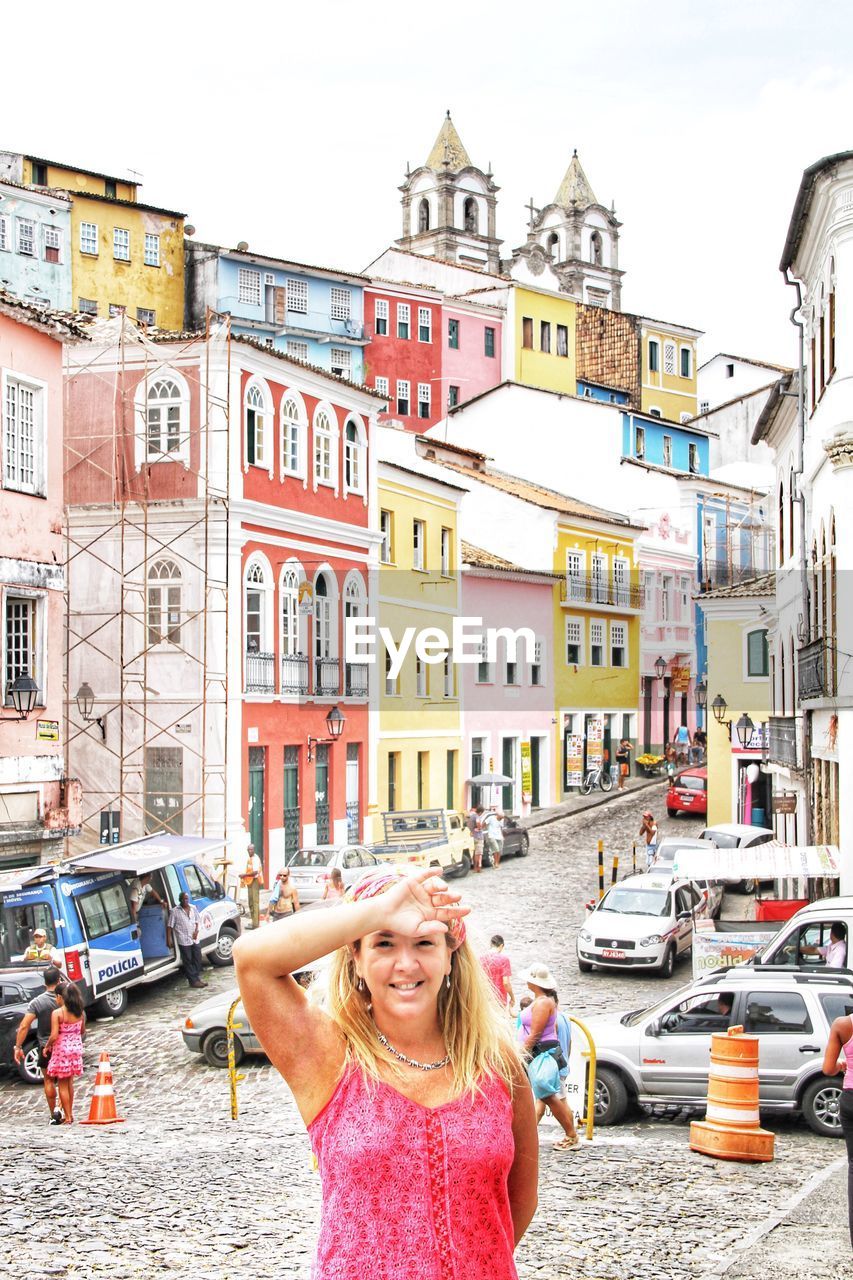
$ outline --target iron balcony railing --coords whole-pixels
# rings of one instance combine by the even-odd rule
[[[247,692],[256,692],[271,693],[275,691],[275,657],[274,653],[247,652],[245,658],[246,663],[245,680],[245,687]]]
[[[366,664],[356,664],[346,663],[345,668],[345,683],[344,692],[346,697],[366,697],[368,693],[368,668]]]
[[[325,657],[315,659],[315,694],[319,696],[337,696],[340,691],[340,684],[339,661],[337,657]]]
[[[798,693],[800,700],[805,700],[823,697],[831,693],[829,677],[828,649],[825,637],[818,637],[799,648],[797,665],[798,675]]]
[[[309,689],[309,665],[307,655],[299,654],[284,654],[281,658],[281,694],[306,695]]]
[[[768,723],[767,755],[770,762],[794,769],[799,768],[797,717],[777,716],[770,716]]]
[[[580,574],[565,577],[560,579],[560,598],[563,603],[600,605],[637,610],[643,609],[644,591],[641,585],[596,576],[592,574]]]

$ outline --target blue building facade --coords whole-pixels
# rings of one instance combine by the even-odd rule
[[[206,307],[232,316],[232,332],[252,337],[292,357],[361,384],[364,376],[363,349],[367,342],[364,327],[364,287],[368,282],[365,277],[258,255],[242,250],[228,250],[188,240],[186,245],[187,323],[195,329],[203,326]]]
[[[12,182],[0,182],[0,287],[37,306],[66,311],[73,309],[71,263],[71,199],[63,193],[25,188]]]
[[[624,412],[623,417],[623,456],[689,474],[707,476],[709,471],[709,439],[704,433],[684,426],[650,416]]]
[[[628,392],[583,380],[577,380],[577,393],[579,397],[596,400],[603,403],[624,406],[628,405],[630,398]]]

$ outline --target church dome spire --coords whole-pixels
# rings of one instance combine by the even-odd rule
[[[583,209],[599,203],[584,172],[575,149],[572,158],[555,197],[554,204],[567,208]]]
[[[426,161],[426,167],[440,172],[446,165],[450,171],[457,172],[466,167],[472,167],[472,162],[461,140],[448,110],[435,141]]]

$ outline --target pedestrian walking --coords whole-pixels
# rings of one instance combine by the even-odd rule
[[[484,808],[481,804],[472,808],[468,816],[468,825],[474,839],[473,864],[473,871],[478,872],[482,871],[485,831],[483,818]]]
[[[532,1098],[509,1023],[490,999],[484,974],[465,936],[466,906],[431,869],[382,868],[348,888],[346,910],[307,913],[277,929],[242,936],[235,944],[234,958],[245,1011],[263,1047],[291,1089],[308,1130],[321,1175],[322,1213],[313,1280],[369,1275],[372,1280],[431,1280],[439,1275],[517,1280],[513,1254],[536,1208],[538,1151]],[[290,975],[332,952],[324,1001],[311,1000]]]
[[[619,743],[616,753],[615,758],[618,769],[618,778],[617,789],[621,791],[625,790],[625,781],[629,775],[630,763],[630,754],[632,750],[632,744],[630,740],[626,738],[622,738]]]
[[[651,867],[656,851],[658,836],[658,828],[651,811],[647,810],[642,814],[641,825],[638,835],[644,840],[646,853],[647,870]]]
[[[844,1072],[839,1110],[841,1127],[846,1146],[848,1165],[847,1190],[848,1208],[848,1227],[853,1248],[853,1017],[847,1015],[833,1020],[822,1068],[824,1076],[832,1076]]]
[[[691,738],[689,730],[686,724],[678,725],[674,741],[674,744],[676,749],[678,762],[684,764],[688,763]]]
[[[287,918],[300,908],[300,904],[297,890],[291,879],[289,868],[285,868],[276,876],[276,883],[268,904],[268,921],[278,921]]]
[[[555,1150],[562,1151],[577,1147],[579,1143],[572,1112],[567,1101],[563,1075],[568,1071],[568,1060],[563,1055],[557,1030],[558,1002],[556,982],[549,968],[543,964],[534,964],[527,973],[527,983],[534,1000],[522,1011],[520,1038],[524,1051],[528,1058],[528,1072],[535,1095],[537,1124],[543,1115],[546,1105],[563,1130],[563,1136],[554,1144]]]
[[[325,882],[322,899],[330,903],[343,900],[345,893],[345,888],[340,868],[336,867],[331,870],[329,877]]]
[[[260,858],[255,851],[255,846],[250,843],[247,847],[247,859],[245,871],[241,877],[241,883],[246,889],[252,928],[257,929],[260,923],[260,892],[263,876],[263,866]]]
[[[495,869],[499,868],[504,842],[504,838],[501,818],[495,810],[490,810],[483,818],[484,852],[489,854]]]
[[[56,1083],[62,1112],[62,1119],[52,1118],[51,1124],[73,1124],[74,1079],[83,1075],[82,1044],[86,1022],[83,999],[78,987],[73,982],[63,982],[56,990],[57,1006],[51,1017],[51,1033],[46,1046],[48,1056],[47,1072]]]
[[[56,1081],[46,1073],[49,1056],[46,1047],[51,1035],[51,1021],[53,1012],[58,1008],[57,988],[64,979],[59,969],[51,965],[43,971],[45,990],[31,1000],[17,1030],[13,1054],[15,1063],[20,1064],[24,1058],[24,1045],[29,1035],[31,1026],[35,1023],[38,1049],[38,1065],[42,1072],[44,1092],[52,1122],[57,1124],[62,1122],[62,1111],[57,1105]]]
[[[502,1006],[514,1011],[515,999],[511,981],[512,968],[510,958],[504,952],[504,938],[497,934],[492,936],[490,943],[490,950],[480,955],[480,963],[497,995]]]
[[[167,923],[166,934],[167,948],[173,948],[173,938],[177,943],[181,957],[182,965],[190,987],[202,988],[208,985],[201,977],[203,959],[198,939],[200,928],[200,918],[197,908],[190,903],[188,894],[184,892],[179,895],[179,904],[171,910]]]

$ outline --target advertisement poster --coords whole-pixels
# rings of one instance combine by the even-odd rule
[[[592,715],[587,718],[586,724],[587,734],[587,742],[586,765],[587,770],[600,767],[603,761],[603,745],[604,721],[602,716]]]
[[[730,967],[742,964],[751,958],[765,946],[772,934],[745,931],[736,933],[722,932],[722,933],[698,931],[694,935],[692,952],[693,962],[693,977],[697,978],[722,967]]]
[[[578,734],[565,734],[565,780],[564,789],[568,790],[573,787],[580,787],[583,780],[583,737]]]
[[[532,790],[531,743],[527,740],[520,742],[521,776],[521,789],[524,796],[531,796]]]
[[[55,720],[38,720],[36,723],[36,737],[38,741],[59,741],[59,722]]]

